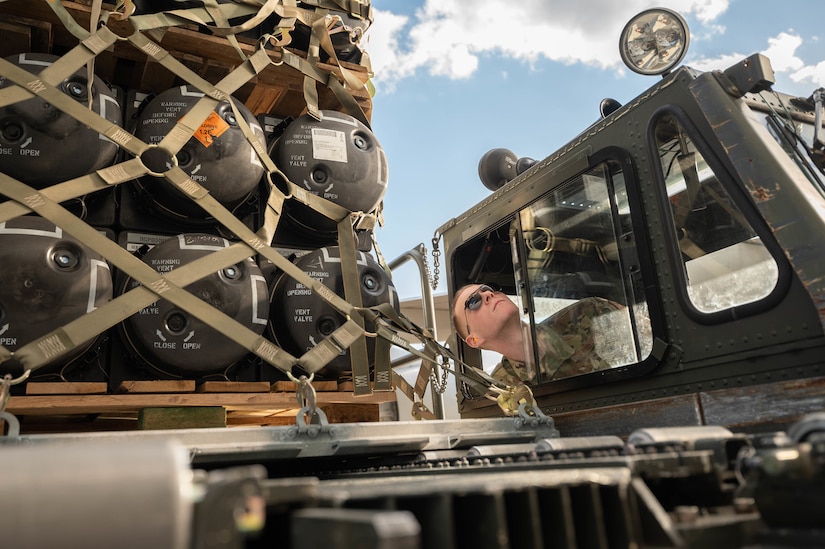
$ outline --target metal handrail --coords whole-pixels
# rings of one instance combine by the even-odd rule
[[[421,284],[424,327],[433,334],[437,333],[436,328],[436,321],[435,306],[427,268],[426,257],[427,250],[423,243],[402,254],[387,265],[392,272],[409,261],[414,261],[418,267]],[[444,411],[443,394],[431,389],[432,401],[432,413],[439,419],[444,419]],[[441,379],[442,372],[440,365],[434,364],[433,369],[436,379]],[[407,363],[402,358],[399,363]]]

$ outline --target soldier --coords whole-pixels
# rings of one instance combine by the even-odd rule
[[[504,356],[492,373],[493,377],[511,385],[521,382],[535,382],[536,374],[526,357],[531,353],[525,333],[530,328],[521,321],[517,305],[504,294],[485,284],[471,284],[461,288],[457,293],[452,307],[453,319],[457,334],[471,347],[499,352]],[[537,325],[536,336],[540,359],[539,363],[544,381],[577,375],[596,370],[610,368],[610,364],[597,354],[595,349],[594,318],[622,309],[620,305],[600,297],[589,297],[580,300],[552,315]]]

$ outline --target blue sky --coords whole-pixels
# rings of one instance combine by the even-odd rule
[[[673,9],[685,18],[691,30],[691,45],[683,64],[700,70],[723,69],[757,51],[769,55],[777,78],[775,89],[807,97],[825,81],[825,4],[808,0],[789,0],[779,3],[760,0],[685,0],[681,1],[597,0],[578,2],[548,0],[373,0],[374,21],[361,44],[372,60],[376,93],[373,99],[372,129],[388,155],[389,187],[384,200],[385,225],[375,231],[380,250],[388,262],[423,242],[429,251],[434,231],[450,218],[466,210],[489,194],[477,176],[478,161],[485,152],[498,147],[510,149],[519,157],[545,158],[598,118],[600,100],[609,96],[625,104],[659,79],[625,70],[618,53],[618,38],[623,25],[638,12],[656,5]],[[393,276],[401,298],[421,295],[416,270],[410,263]],[[442,279],[435,294],[446,292],[446,281]]]

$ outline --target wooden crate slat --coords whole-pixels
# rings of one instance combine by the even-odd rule
[[[61,395],[84,394],[107,394],[107,382],[30,382],[26,383],[26,395]]]
[[[259,382],[220,381],[205,381],[197,387],[197,392],[202,393],[225,393],[232,392],[243,393],[247,392],[254,393],[268,393],[270,390],[270,383],[265,381]]]
[[[12,395],[5,410],[16,415],[39,414],[73,414],[133,411],[149,407],[180,406],[225,406],[227,410],[282,409],[297,408],[295,393],[140,393],[97,395],[46,395]],[[354,397],[351,393],[329,392],[316,392],[316,399],[319,406],[329,403],[361,403],[365,404],[391,402],[396,399],[395,393],[377,392],[371,395]]]
[[[136,381],[124,381],[116,389],[116,393],[175,393],[194,392],[196,388],[196,382],[193,380],[138,380]]]

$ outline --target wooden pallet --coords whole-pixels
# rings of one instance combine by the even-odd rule
[[[28,383],[26,394],[10,396],[6,410],[21,419],[21,434],[90,431],[214,427],[292,425],[299,410],[294,382],[280,382],[271,385],[267,382],[208,382],[197,386],[192,380],[174,380],[124,382],[117,394],[105,394],[105,383]],[[323,391],[314,383],[316,388],[317,404],[325,413],[330,423],[388,421],[398,420],[396,392],[377,392],[371,395],[355,397],[351,392],[332,390]],[[331,386],[337,382],[325,382]]]
[[[0,56],[4,57],[23,52],[52,53],[60,55],[77,45],[77,39],[65,28],[44,0],[5,0],[0,3]],[[242,62],[239,54],[226,39],[200,32],[194,27],[169,27],[159,44],[178,60],[211,83],[216,83]],[[266,114],[277,118],[296,117],[305,112],[306,106],[303,94],[303,73],[284,64],[270,66],[233,94],[255,114]],[[157,93],[183,83],[177,76],[125,41],[120,41],[95,58],[95,72],[108,82],[125,90],[137,90],[148,93]],[[62,1],[67,10],[82,27],[88,29],[92,7],[85,2]],[[320,109],[344,110],[340,102],[326,85],[317,84]],[[370,120],[373,102],[366,87],[349,91]],[[363,66],[342,62],[343,66],[364,84],[370,76]],[[248,55],[254,52],[256,46],[239,36],[240,48]],[[124,36],[130,28],[127,22],[120,23],[112,21],[110,26]],[[318,65],[319,69],[340,75],[339,67],[323,63]],[[280,52],[274,50],[269,53],[274,64],[281,61]],[[305,58],[306,54],[298,50],[289,50]],[[114,9],[111,5],[104,4],[104,9]]]

